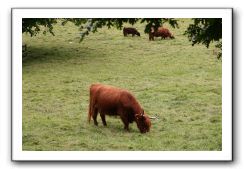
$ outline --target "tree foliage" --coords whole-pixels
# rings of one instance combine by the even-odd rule
[[[198,44],[201,43],[205,45],[207,47],[209,47],[210,42],[215,41],[219,41],[222,37],[222,18],[195,18],[193,19],[194,23],[189,25],[185,33],[185,35],[187,35],[189,40],[191,41],[193,46],[198,43]]]
[[[57,19],[53,18],[23,18],[22,21],[22,33],[28,33],[32,36],[34,36],[40,32],[42,25],[45,28],[43,32],[43,34],[46,34],[48,32],[54,35],[53,28],[53,24],[55,24],[57,23]]]
[[[217,57],[219,60],[222,56],[222,40],[218,41],[216,45],[214,46],[220,50],[217,55]]]
[[[115,27],[118,29],[122,29],[124,23],[128,23],[132,25],[133,25],[138,22],[142,23],[146,23],[146,26],[144,31],[145,33],[149,33],[151,27],[153,26],[157,28],[161,26],[165,23],[168,22],[171,26],[176,27],[178,27],[178,24],[176,20],[171,18],[107,18],[103,19],[91,19],[92,24],[93,23],[96,23],[96,28],[100,28],[104,26],[107,26],[108,28]]]
[[[222,18],[194,18],[193,20],[193,24],[190,24],[185,32],[185,35],[187,35],[190,42],[191,41],[192,42],[192,46],[195,46],[193,45],[201,43],[203,44],[208,48],[210,43],[214,41],[217,41],[217,45],[214,46],[220,50],[221,51],[217,54],[217,58],[220,59],[222,56]]]
[[[95,32],[99,29],[98,28],[106,27],[110,29],[112,27],[114,27],[118,29],[122,29],[124,23],[128,23],[132,25],[133,25],[138,22],[142,23],[146,23],[146,25],[144,31],[145,33],[149,33],[150,30],[153,25],[156,29],[157,28],[167,22],[173,27],[178,27],[178,24],[176,19],[170,18],[94,18],[92,19],[86,19],[86,22],[77,22],[77,19],[70,19],[71,22],[75,23],[75,25],[80,26],[81,33],[81,37],[80,41],[82,41],[86,35],[89,35],[89,32]],[[63,22],[66,23],[67,20]]]
[[[64,25],[68,22],[72,22],[73,23],[80,28],[80,42],[91,32],[96,32],[100,28],[105,27],[109,28],[114,27],[118,29],[122,29],[123,25],[126,23],[133,25],[136,23],[146,23],[144,31],[145,33],[149,33],[152,26],[156,29],[166,23],[168,23],[174,28],[178,28],[178,24],[177,19],[171,18],[58,18],[60,19],[54,18],[23,18],[22,21],[22,33],[28,33],[32,36],[37,35],[41,30],[40,26],[45,28],[43,32],[45,34],[48,32],[54,35],[53,29],[53,25],[57,23],[57,20],[61,20],[61,24]],[[194,18],[192,24],[190,24],[184,34],[188,37],[189,41],[191,41],[193,46],[196,44],[203,43],[207,48],[211,42],[216,41],[218,42],[216,47],[220,49],[222,48],[222,41],[221,43],[222,35],[222,18]],[[221,52],[217,55],[219,59],[222,54]]]
[[[60,18],[62,25],[64,25],[68,22],[71,22],[80,27],[81,33],[81,41],[84,37],[84,36],[89,34],[89,32],[95,32],[100,28],[104,27],[105,26],[109,28],[114,27],[118,29],[122,29],[124,23],[128,23],[133,25],[138,22],[142,23],[146,23],[145,29],[144,31],[145,33],[149,33],[151,27],[153,26],[157,28],[167,22],[173,27],[178,27],[178,24],[176,19],[170,18],[95,18],[91,19],[87,18]],[[44,34],[48,32],[49,32],[54,35],[53,28],[53,24],[56,24],[58,19],[54,18],[24,18],[22,21],[22,32],[29,33],[32,37],[41,31],[40,27],[42,26],[45,27]]]

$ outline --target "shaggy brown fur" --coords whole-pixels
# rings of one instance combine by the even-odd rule
[[[125,36],[129,35],[127,34],[132,34],[132,36],[136,36],[134,35],[140,36],[140,33],[134,28],[128,28],[124,27],[123,30],[124,37]]]
[[[168,37],[172,39],[174,39],[174,36],[172,34],[167,28],[160,27],[156,30],[153,29],[155,28],[151,28],[151,31],[149,33],[149,40],[154,40],[154,37],[161,37],[161,39],[164,39]]]
[[[121,89],[106,85],[98,84],[92,84],[90,87],[90,99],[88,117],[88,121],[90,122],[92,116],[95,125],[98,125],[97,118],[99,112],[104,126],[108,125],[107,124],[105,119],[105,115],[115,115],[120,116],[121,119],[124,124],[124,129],[129,130],[129,123],[132,123],[134,120],[137,124],[137,126],[141,133],[144,133],[149,132],[151,125],[150,119],[144,112],[140,105],[132,94],[126,90]]]

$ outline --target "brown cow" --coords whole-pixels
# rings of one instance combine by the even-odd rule
[[[149,40],[154,40],[154,37],[161,37],[161,39],[164,39],[168,37],[172,39],[173,39],[175,38],[171,32],[166,28],[160,27],[156,30],[152,27],[150,32],[149,33]]]
[[[135,28],[131,28],[127,27],[129,28],[124,27],[123,30],[124,37],[125,36],[129,35],[127,34],[132,34],[133,37],[135,35],[140,36],[140,34]]]
[[[98,125],[97,119],[97,115],[99,112],[104,126],[108,125],[107,124],[105,119],[105,115],[116,115],[120,116],[121,119],[124,124],[124,128],[125,130],[129,130],[129,123],[132,123],[134,120],[137,124],[137,126],[141,133],[144,133],[149,132],[151,125],[150,119],[144,112],[144,111],[140,105],[132,94],[126,90],[121,89],[106,85],[98,84],[92,84],[90,87],[90,100],[88,116],[88,121],[90,122],[92,116],[95,125]]]

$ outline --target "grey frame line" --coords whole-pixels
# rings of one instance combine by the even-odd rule
[[[141,7],[102,7],[104,8],[96,7],[74,8],[70,8],[40,7],[13,7],[11,10],[11,45],[11,71],[11,126],[10,124],[11,132],[11,161],[20,164],[37,164],[41,165],[45,163],[50,163],[54,164],[67,163],[67,165],[70,165],[70,162],[77,164],[88,164],[95,163],[96,165],[105,164],[109,165],[110,164],[127,164],[131,165],[138,164],[148,165],[155,164],[164,164],[162,163],[171,164],[177,162],[178,165],[187,164],[207,164],[205,163],[212,164],[217,164],[215,165],[223,164],[227,162],[234,162],[235,155],[234,155],[236,147],[234,144],[236,134],[234,132],[234,128],[236,128],[234,124],[234,112],[236,112],[235,105],[236,105],[234,101],[236,96],[235,92],[237,92],[234,87],[236,83],[236,79],[234,75],[236,75],[235,64],[236,64],[233,56],[235,55],[233,48],[234,46],[234,24],[234,10],[232,7],[228,8],[224,7],[223,8],[219,7],[215,7],[211,8],[207,7],[199,8],[200,7],[192,8],[183,8],[175,7],[177,8],[172,7],[168,8],[153,7],[149,8],[145,7],[139,8]],[[206,160],[146,160],[142,161],[138,160],[13,160],[13,98],[13,43],[13,9],[190,9],[231,9],[232,21],[231,19],[232,27],[232,34],[231,32],[232,39],[231,53],[232,55],[232,68],[231,72],[232,78],[232,108],[231,106],[232,112],[232,123],[231,127],[232,135],[232,147],[231,156],[232,156],[231,160],[216,160],[212,161]]]

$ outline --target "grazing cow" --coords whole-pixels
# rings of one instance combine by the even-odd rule
[[[166,28],[160,27],[156,30],[152,27],[150,32],[149,33],[149,40],[154,40],[154,37],[161,37],[161,39],[164,39],[168,37],[172,39],[174,39],[174,37],[172,33]]]
[[[128,28],[124,27],[123,30],[124,37],[125,36],[129,35],[127,34],[132,34],[133,37],[135,35],[140,36],[140,33],[134,28]]]
[[[121,119],[124,124],[124,128],[125,130],[129,130],[129,123],[132,123],[134,120],[137,124],[137,126],[141,133],[144,133],[149,132],[151,125],[150,119],[146,114],[138,102],[132,94],[126,90],[121,89],[106,85],[98,84],[92,84],[90,87],[90,99],[88,117],[88,121],[90,122],[92,116],[95,125],[99,125],[96,118],[99,112],[104,126],[108,125],[107,124],[105,119],[105,115],[118,116],[120,116]]]

